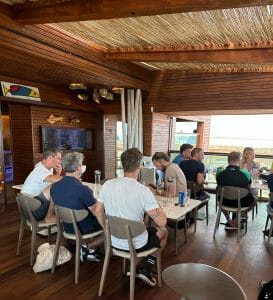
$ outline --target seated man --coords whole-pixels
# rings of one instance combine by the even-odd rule
[[[99,202],[97,202],[93,195],[93,191],[81,183],[83,153],[74,152],[72,153],[66,153],[62,159],[62,165],[65,175],[60,181],[53,183],[50,190],[50,194],[55,205],[78,210],[84,209],[88,211],[87,217],[78,223],[79,228],[82,234],[91,233],[100,230],[104,227],[104,210],[99,208],[103,205]],[[89,261],[99,261],[97,253],[92,249],[88,249],[86,245],[82,245],[81,252],[81,262],[85,259]],[[103,243],[103,236],[95,238],[89,246],[93,248]],[[64,228],[67,233],[74,233],[73,224],[64,224]]]
[[[251,177],[250,173],[244,169],[240,169],[240,152],[231,152],[228,156],[228,166],[223,171],[219,172],[216,178],[217,184],[219,186],[230,186],[244,188],[249,190],[249,194],[245,197],[241,199],[241,207],[251,207],[255,203],[255,199],[253,195],[252,195],[250,191]],[[229,213],[225,214],[227,220],[226,229],[237,229],[237,220],[236,215],[234,220],[230,219]],[[236,201],[223,198],[223,205],[231,207],[237,207]]]
[[[165,193],[162,195],[166,195],[167,182],[168,178],[172,177],[173,178],[175,179],[176,187],[176,195],[177,197],[179,192],[186,192],[187,190],[186,179],[183,172],[181,170],[178,166],[178,165],[171,162],[170,159],[166,153],[162,152],[157,152],[153,155],[152,159],[154,166],[158,169],[164,171],[165,175]],[[151,186],[150,188],[155,194],[157,189],[153,189]]]
[[[60,175],[62,171],[61,162],[61,152],[56,148],[49,148],[43,152],[43,160],[36,164],[35,167],[28,176],[25,181],[22,188],[21,193],[26,194],[32,196],[36,198],[41,202],[41,206],[32,213],[37,220],[41,220],[46,218],[47,213],[50,203],[49,199],[43,193],[44,189],[52,183],[61,179]]]
[[[204,175],[205,171],[205,167],[202,161],[204,157],[203,149],[195,147],[191,152],[191,159],[187,160],[183,160],[179,165],[180,169],[181,168],[185,175],[187,181],[190,181],[195,182],[200,185],[203,185],[205,181],[205,177]],[[200,190],[197,194],[197,199],[202,200],[206,200],[209,196],[204,190]],[[192,190],[192,197],[194,196]]]
[[[191,144],[182,144],[180,147],[180,154],[175,157],[172,162],[178,165],[185,159],[186,160],[191,159],[191,151],[193,147]]]
[[[104,206],[106,215],[115,216],[139,222],[144,222],[144,214],[146,213],[154,220],[155,226],[148,227],[146,232],[138,236],[134,240],[134,245],[137,252],[147,250],[156,247],[164,248],[167,240],[167,231],[165,227],[167,222],[165,212],[159,206],[151,191],[148,188],[137,181],[141,167],[142,153],[136,148],[131,148],[122,153],[121,157],[121,161],[124,171],[124,177],[112,179],[104,183],[100,192],[98,201],[102,203],[102,211]],[[144,267],[140,268],[138,266],[136,273],[136,277],[139,277],[151,286],[155,285],[156,281],[152,276],[152,268],[155,263],[155,256],[149,256]],[[127,240],[120,239],[112,237],[112,243],[113,247],[124,250],[129,250],[129,246]]]

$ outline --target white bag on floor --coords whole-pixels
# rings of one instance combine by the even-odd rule
[[[50,245],[49,243],[44,243],[38,247],[38,254],[36,258],[36,261],[33,267],[33,270],[35,273],[40,272],[51,269],[52,267],[53,260],[55,248],[55,244]],[[57,262],[57,266],[63,264],[67,262],[71,259],[72,255],[71,255],[70,251],[63,246],[59,246],[59,254]]]

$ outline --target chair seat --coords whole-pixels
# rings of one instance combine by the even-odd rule
[[[56,222],[46,222],[43,220],[37,222],[38,227],[48,227],[56,225]],[[32,225],[30,221],[28,219],[27,222],[26,222],[29,227],[32,227]]]
[[[151,248],[151,249],[144,251],[136,253],[136,257],[139,258],[145,257],[154,253],[158,251],[161,248]],[[130,259],[131,255],[130,256],[130,252],[119,250],[115,248],[112,248],[113,254],[127,259]]]
[[[92,232],[94,233],[85,234],[81,236],[83,240],[84,240],[94,237],[103,233],[103,230],[99,230],[101,231]],[[74,234],[63,232],[64,237],[68,239],[75,240],[76,240],[76,235]]]
[[[238,212],[238,208],[236,206],[235,208],[227,206],[222,205],[222,209],[225,210],[232,212]],[[249,209],[249,207],[241,207],[241,211],[245,211]]]

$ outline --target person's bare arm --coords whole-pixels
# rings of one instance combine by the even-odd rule
[[[167,223],[167,219],[166,215],[164,211],[161,207],[160,207],[147,211],[147,213],[152,219],[155,223],[157,225],[160,227],[165,227]]]
[[[49,175],[43,180],[46,182],[48,182],[53,183],[58,181],[62,179],[62,176],[58,175]]]
[[[204,184],[205,180],[204,178],[204,174],[202,173],[197,173],[196,183],[197,182],[199,184]]]
[[[45,216],[45,221],[48,222],[54,222],[56,221],[55,210],[55,206],[53,202],[50,194],[51,186],[50,184],[43,192],[44,196],[48,199],[49,202],[50,200],[50,203],[46,217]]]
[[[102,202],[97,201],[95,204],[87,208],[89,208],[89,209],[92,213],[97,219],[99,223],[104,230],[105,226],[105,219],[104,206]]]

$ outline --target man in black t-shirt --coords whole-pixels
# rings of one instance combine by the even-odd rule
[[[191,156],[192,158],[188,160],[183,160],[179,165],[179,166],[182,170],[185,176],[187,181],[192,181],[197,183],[198,184],[203,185],[205,181],[204,173],[205,169],[205,167],[202,161],[204,157],[203,149],[195,147],[191,152]],[[208,194],[203,190],[202,190],[197,193],[197,198],[201,200],[208,198]]]
[[[249,190],[249,194],[245,197],[241,199],[241,207],[248,207],[252,206],[255,200],[253,196],[250,191],[251,177],[250,173],[244,169],[240,169],[240,153],[233,151],[228,156],[228,164],[227,168],[216,175],[216,181],[218,186],[230,186],[244,188]],[[228,213],[225,214],[227,220],[226,229],[237,228],[237,222],[236,218],[232,221],[229,217]],[[237,207],[237,202],[233,200],[225,199],[224,197],[223,201],[223,205],[231,207]]]

